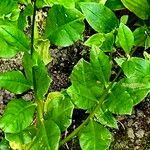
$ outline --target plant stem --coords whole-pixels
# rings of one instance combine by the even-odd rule
[[[90,120],[91,119],[93,118],[95,114],[102,105],[109,91],[117,79],[120,75],[122,71],[121,69],[120,69],[116,76],[106,89],[104,90],[102,95],[97,106],[95,108],[90,114],[84,122],[71,133],[64,139],[60,142],[60,146],[64,145],[66,143],[71,140],[74,136],[78,134],[79,132]],[[131,57],[135,51],[137,48],[138,47],[134,47],[130,54]]]
[[[70,134],[64,139],[60,142],[60,146],[64,145],[65,143],[71,140],[74,136],[78,134],[78,133],[90,120],[91,119],[93,118],[95,114],[101,106],[103,103],[105,99],[108,94],[109,91],[116,80],[119,76],[121,72],[121,70],[120,70],[114,79],[104,91],[100,99],[98,104],[95,108],[90,114],[84,122],[78,127]]]
[[[32,56],[34,49],[34,31],[35,23],[36,9],[36,0],[33,0],[33,6],[34,4],[33,9],[33,14],[32,23],[31,36],[31,56]]]
[[[35,74],[34,65],[32,68],[33,81],[33,85],[35,94],[34,93],[35,97],[35,101],[37,104],[37,117],[38,123],[42,122],[43,118],[43,105],[42,101],[39,100],[37,96],[36,83]],[[31,52],[30,50],[31,56],[33,56],[34,48],[34,30],[35,24],[36,10],[36,0],[33,0],[33,15],[32,22],[31,37]]]

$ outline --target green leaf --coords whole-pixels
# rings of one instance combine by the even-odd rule
[[[128,15],[124,15],[120,18],[120,22],[124,23],[122,24],[127,24],[128,20],[129,15],[128,17]]]
[[[145,26],[141,26],[141,27],[136,28],[134,32],[133,32],[135,43],[134,41],[135,45],[136,46],[143,46],[144,48],[145,44],[146,36],[145,32],[146,32]]]
[[[17,71],[11,71],[9,72],[5,72],[0,74],[0,87],[3,88],[4,88],[16,94],[20,94],[30,89],[31,89],[31,85],[30,84],[26,79],[22,73],[23,72]]]
[[[100,109],[95,113],[96,121],[97,121],[101,123],[103,125],[105,125],[112,128],[116,128],[117,129],[118,128],[116,119],[114,117],[111,112],[110,112],[106,110]]]
[[[63,5],[64,7],[73,8],[75,7],[75,1],[78,1],[76,0],[71,0],[67,1],[65,0],[37,0],[37,7],[40,8],[48,6],[49,8],[49,6],[52,7],[54,5]]]
[[[133,100],[134,104],[134,105],[139,103],[140,101],[144,99],[144,98],[150,91],[150,61],[140,58],[133,57],[127,61],[123,62],[121,66],[124,72],[124,74],[129,78],[125,80],[123,84],[126,89],[131,96]]]
[[[148,79],[149,80],[143,80],[143,78],[131,78],[123,80],[122,84],[126,89],[132,98],[133,100],[133,104],[136,105],[144,99],[150,91],[150,75]]]
[[[107,0],[105,4],[106,6],[112,10],[119,10],[124,9],[124,7],[121,1],[122,0]]]
[[[50,55],[49,49],[50,45],[50,41],[48,40],[39,39],[36,43],[35,46],[36,50],[39,54],[41,58],[44,62],[45,65],[47,65],[52,59]]]
[[[36,7],[38,8],[49,7],[50,5],[49,0],[37,0],[36,3]]]
[[[107,100],[107,106],[110,112],[117,114],[129,114],[129,116],[132,112],[133,104],[133,100],[129,93],[127,92],[125,87],[123,86],[122,85],[121,81],[117,83],[116,84],[112,89],[110,94],[108,95]]]
[[[89,109],[93,107],[98,101],[101,95],[104,88],[108,83],[107,83],[109,79],[111,71],[111,64],[107,57],[103,52],[98,49],[94,49],[92,50],[91,51],[91,62],[89,63],[81,59],[78,63],[74,68],[71,75],[71,80],[72,84],[71,87],[69,87],[67,91],[68,93],[71,97],[75,105],[79,108],[85,109]]]
[[[22,144],[20,145],[26,144],[30,142],[31,142],[34,137],[36,133],[36,129],[32,126],[29,127],[22,131],[18,133],[7,133],[5,134],[5,138],[10,142],[11,142],[18,144]]]
[[[101,52],[98,48],[94,48],[91,50],[90,57],[90,62],[93,69],[93,72],[92,72],[102,84],[106,86],[108,85],[111,74],[111,70],[112,66],[111,61],[110,61],[108,56],[106,55],[105,54],[102,50]]]
[[[31,3],[31,0],[19,0],[19,3],[27,5],[27,4]]]
[[[5,139],[2,139],[0,142],[0,149],[3,150],[10,150],[9,142]]]
[[[78,62],[78,63],[74,68],[71,75],[71,80],[72,84],[67,90],[68,93],[72,99],[73,103],[79,108],[85,109],[89,109],[95,106],[95,105],[98,101],[98,97],[99,98],[104,87],[94,74],[93,75],[94,68],[92,68],[90,64],[82,59]]]
[[[108,33],[112,31],[113,30],[118,27],[118,22],[117,18],[113,12],[108,8],[102,4],[91,2],[81,2],[80,5],[81,8],[86,18],[86,19],[92,28],[96,31],[102,33]]]
[[[129,54],[134,44],[134,37],[132,32],[127,26],[122,23],[121,22],[118,30],[118,39],[121,47],[122,47],[126,54]]]
[[[10,58],[15,56],[17,54],[18,50],[17,48],[7,44],[7,42],[1,38],[0,39],[1,46],[0,49],[0,57],[6,58]]]
[[[131,0],[133,1],[129,0],[121,0],[125,7],[127,8],[136,15],[140,18],[144,20],[148,19],[150,10],[150,6],[147,1],[148,0],[141,0],[143,1],[139,0]]]
[[[50,118],[58,125],[61,130],[61,131],[65,131],[70,124],[71,124],[72,120],[71,118],[72,118],[73,109],[74,107],[69,96],[61,94],[60,92],[53,92],[49,94],[46,101],[45,106],[46,118]]]
[[[60,138],[60,131],[58,127],[55,122],[48,120],[50,121],[43,121],[38,128],[38,131],[36,136],[31,143],[26,146],[25,147],[26,150],[39,150],[37,149],[46,150],[57,150],[58,148],[58,146]]]
[[[32,123],[33,119],[34,112],[36,105],[31,102],[28,102],[22,99],[13,99],[13,100],[9,102],[5,110],[3,115],[0,119],[0,128],[6,133],[16,133],[20,132],[26,128]]]
[[[112,52],[113,51],[114,37],[113,33],[111,32],[109,33],[108,33],[104,35],[105,39],[105,40],[100,48],[101,49],[105,52]]]
[[[20,50],[21,51],[29,51],[29,43],[28,39],[27,39],[22,31],[15,27],[14,26],[0,25],[0,38],[1,38],[6,41],[6,42],[12,46],[13,46]]]
[[[148,35],[145,41],[145,50],[149,48],[150,46],[150,37]]]
[[[83,150],[104,150],[108,149],[109,146],[111,142],[111,135],[109,131],[101,125],[97,123],[94,121],[90,120],[89,124],[83,129],[79,138],[80,141],[80,145]]]
[[[25,52],[23,56],[22,62],[25,74],[26,77],[28,81],[32,84],[33,84],[33,78],[32,71],[33,61],[31,57],[32,57],[29,53]]]
[[[5,17],[9,15],[11,15],[12,11],[16,9],[17,9],[18,6],[17,1],[18,0],[10,0],[12,1],[8,0],[1,0],[0,3],[0,18]]]
[[[86,40],[84,44],[87,46],[91,47],[94,46],[101,47],[103,43],[105,40],[104,34],[102,33],[97,33],[88,38],[87,42]]]
[[[24,29],[27,25],[28,20],[27,19],[28,16],[32,16],[33,12],[33,6],[30,4],[28,4],[23,11],[20,12],[18,20],[18,27],[20,30],[24,30]]]
[[[49,76],[47,70],[47,68],[46,68],[44,63],[40,57],[37,53],[38,52],[35,52],[32,59],[34,60],[34,61],[33,65],[34,64],[32,69],[33,69],[32,71],[35,81],[33,81],[34,83],[33,82],[35,90],[36,98],[40,100],[43,100],[44,97],[47,92],[51,82],[52,82],[52,80]]]
[[[144,79],[148,79],[150,76],[150,61],[148,60],[144,60],[146,59],[135,57],[130,58],[127,62],[126,60],[121,66],[123,70],[125,75],[129,78],[129,77],[133,77],[138,79],[139,77],[144,80]]]
[[[62,0],[49,0],[52,5],[57,4],[59,4],[69,8],[74,8],[75,6],[75,0],[68,0],[70,1]]]
[[[46,68],[42,68],[39,66],[34,66],[33,69],[35,77],[35,89],[37,96],[37,97],[39,100],[43,100],[44,97],[47,92],[51,82],[52,82],[52,80],[48,75]]]
[[[68,46],[72,44],[78,40],[81,39],[83,31],[84,31],[83,15],[77,10],[75,9],[69,9],[64,7],[60,5],[55,5],[49,10],[48,15],[47,22],[45,31],[45,35],[51,42],[52,43],[58,46]]]
[[[96,46],[103,50],[105,52],[112,52],[114,41],[114,37],[113,32],[112,34],[111,32],[106,34],[102,33],[97,33],[93,35],[86,41],[85,42],[84,44],[87,46],[91,47]]]
[[[125,57],[121,57],[119,58],[115,58],[116,63],[121,67],[123,63],[127,60]]]

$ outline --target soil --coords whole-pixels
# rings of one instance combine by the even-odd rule
[[[116,118],[118,121],[119,128],[118,130],[112,129],[110,129],[112,133],[113,137],[111,147],[110,145],[110,150],[150,150],[150,95],[148,95],[144,100],[133,109],[133,112],[131,116],[117,116]],[[89,52],[87,48],[83,46],[81,42],[79,42],[74,45],[67,48],[61,48],[53,47],[51,50],[51,54],[53,58],[52,62],[48,65],[47,66],[49,72],[53,80],[53,82],[49,91],[59,91],[66,88],[70,85],[70,81],[69,76],[73,68],[73,67],[78,61],[82,57],[88,60],[88,56]],[[0,59],[0,72],[4,72],[4,71],[17,69],[22,70],[21,54],[20,54],[16,56],[18,57],[8,60],[4,59]],[[0,114],[2,114],[5,107],[10,100],[17,96],[5,90],[1,89],[0,92]],[[87,117],[84,112],[85,111],[79,110],[75,110],[73,116],[73,122],[68,132],[69,132],[75,128]],[[64,149],[80,150],[80,145],[79,147],[78,141],[74,140],[64,146],[63,150]],[[32,92],[29,92],[22,97],[26,98],[28,100],[32,100]],[[0,137],[2,140],[3,135],[2,131]]]

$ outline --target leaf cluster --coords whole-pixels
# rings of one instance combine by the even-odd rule
[[[37,0],[33,1],[27,0],[0,0],[0,57],[8,59],[14,57],[17,53],[21,52],[23,56],[22,63],[23,67],[23,71],[16,70],[0,73],[0,87],[16,94],[22,94],[32,89],[34,96],[31,102],[20,98],[15,98],[10,101],[0,119],[0,127],[6,135],[0,144],[0,149],[6,149],[33,150],[56,150],[74,137],[78,137],[81,149],[86,150],[103,150],[108,149],[111,142],[112,136],[107,127],[118,128],[117,121],[113,114],[120,115],[131,114],[133,107],[142,101],[150,91],[150,56],[147,51],[150,46],[150,25],[149,21],[150,15],[150,4],[148,0],[74,0],[67,1],[65,0]],[[49,93],[48,92],[52,79],[48,73],[46,66],[52,59],[49,53],[52,44],[57,46],[66,47],[76,43],[77,40],[82,40],[85,46],[90,47],[90,60],[88,61],[81,59],[74,67],[70,76],[71,82],[71,86],[59,92],[57,91]],[[90,115],[85,119],[81,125],[63,139],[62,133],[66,132],[73,121],[72,115],[74,109],[83,109]],[[43,35],[39,34],[36,12],[40,9],[45,7],[49,8],[46,20]],[[86,28],[85,20],[94,31],[94,34],[84,40],[84,32]],[[138,48],[144,49],[143,57],[138,57],[133,55]],[[128,13],[119,18],[116,13],[123,10]],[[113,78],[114,66],[120,68],[120,72],[115,72],[115,77]],[[120,52],[121,50],[121,57],[111,57]],[[31,30],[31,36],[25,32],[28,29]],[[131,20],[135,19],[134,24]]]

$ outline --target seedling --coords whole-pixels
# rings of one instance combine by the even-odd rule
[[[145,58],[132,56],[139,46],[145,47],[145,51],[150,45],[149,34],[149,11],[150,5],[147,0],[125,0],[117,1],[111,0],[90,2],[92,1],[73,0],[69,1],[63,0],[35,0],[31,2],[30,0],[1,0],[0,5],[0,57],[5,58],[11,58],[21,51],[23,55],[23,71],[16,70],[0,73],[0,88],[3,88],[18,95],[32,90],[34,95],[32,101],[28,101],[21,98],[19,99],[15,98],[10,101],[0,119],[0,127],[3,131],[5,136],[0,145],[0,149],[6,149],[33,150],[56,150],[74,138],[78,138],[82,150],[104,150],[109,148],[112,136],[107,127],[118,128],[117,121],[113,115],[115,114],[120,115],[131,114],[133,107],[142,101],[146,97],[150,90],[150,60],[146,51],[144,53]],[[51,60],[49,53],[50,43],[57,46],[66,47],[76,43],[76,41],[84,39],[83,34],[85,27],[84,20],[97,32],[83,43],[90,48],[90,62],[82,59],[75,65],[70,77],[71,81],[71,86],[64,90],[47,93],[52,80],[48,73],[46,66]],[[74,109],[84,109],[89,115],[73,132],[69,134],[63,139],[61,134],[68,129],[72,122],[72,114]],[[39,34],[36,19],[37,9],[50,6],[43,35]],[[123,16],[119,21],[114,12],[116,10],[127,9],[137,16],[138,27],[134,26],[134,32],[129,28],[128,23],[129,16]],[[112,57],[120,47],[122,50],[122,57],[116,58]],[[120,69],[114,78],[112,75],[113,67],[117,65]],[[24,29],[30,29],[28,19],[31,19],[31,35],[29,36]],[[18,6],[24,6],[23,10],[18,9]],[[143,23],[140,24],[139,20]]]

